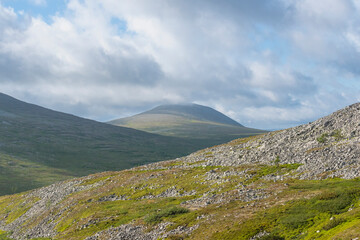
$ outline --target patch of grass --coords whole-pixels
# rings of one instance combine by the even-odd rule
[[[88,180],[84,181],[81,185],[85,186],[87,185],[91,185],[101,181],[104,181],[108,179],[112,176],[114,175],[105,175],[107,176],[98,177],[94,177]]]
[[[291,164],[271,165],[260,165],[256,168],[258,169],[252,169],[247,172],[249,174],[256,175],[247,181],[250,183],[258,180],[262,177],[272,174],[284,174],[293,170],[295,170],[303,164],[299,164],[295,163],[296,164]]]
[[[284,205],[271,208],[267,210],[258,212],[255,216],[241,224],[235,224],[230,228],[219,232],[214,235],[213,239],[248,239],[263,231],[271,233],[279,239],[316,239],[320,236],[327,236],[320,239],[330,239],[336,233],[352,226],[351,222],[357,219],[360,213],[360,209],[348,212],[349,206],[358,206],[360,194],[360,182],[357,180],[345,180],[336,179],[332,180],[312,181],[302,181],[291,183],[289,193],[295,189],[300,190],[306,195],[311,196],[309,192],[317,194],[309,198],[290,201]],[[333,234],[325,235],[319,229],[325,232],[330,232]],[[334,220],[328,220],[333,216]]]
[[[3,232],[2,234],[0,230],[0,240],[12,240],[14,239],[7,237],[10,235],[8,234]]]
[[[7,232],[0,230],[0,240],[12,240],[14,239],[9,237],[10,233],[8,232]]]
[[[312,148],[307,150],[306,153],[308,154],[312,152],[319,151],[325,148],[327,146],[320,146],[322,147],[318,147]]]
[[[161,222],[162,219],[166,217],[173,217],[180,214],[188,213],[190,211],[187,209],[182,207],[178,207],[174,206],[173,207],[167,208],[155,213],[149,215],[144,219],[146,223],[150,224],[154,224],[160,222]]]
[[[152,214],[157,213],[158,209],[164,209],[160,211],[164,211],[162,217],[172,217],[179,213],[175,209],[172,213],[172,207],[178,207],[180,203],[190,199],[185,197],[180,198],[165,198],[153,199],[133,200],[100,202],[91,202],[70,209],[63,215],[67,216],[57,223],[56,230],[60,232],[58,237],[62,239],[82,239],[92,235],[97,232],[112,227],[116,227],[134,221],[144,221],[143,219]],[[84,228],[83,226],[92,221],[90,225]]]
[[[28,161],[25,159],[18,157],[11,156],[0,152],[0,195],[9,194],[13,194],[19,192],[25,191],[30,189],[53,183],[55,181],[59,181],[64,180],[68,178],[73,177],[69,172],[62,170],[53,168],[39,163]]]
[[[325,225],[323,227],[324,230],[327,231],[338,226],[339,225],[347,221],[345,219],[340,217],[341,218],[335,218],[331,220]]]
[[[33,240],[53,240],[50,238],[32,238],[34,239],[30,239]]]
[[[343,135],[341,129],[336,129],[338,130],[334,130],[330,135],[330,136],[335,138],[336,141],[339,141],[345,137]]]
[[[337,178],[333,178],[335,179],[318,180],[300,181],[295,181],[292,185],[291,183],[290,188],[294,189],[309,190],[313,191],[317,190],[329,191],[333,192],[337,190],[348,189],[352,189],[359,188],[360,186],[360,179],[358,178],[350,180],[343,179]]]
[[[270,234],[259,238],[258,240],[285,240],[285,238],[283,237],[281,237],[275,234]]]
[[[10,210],[10,211],[6,220],[7,225],[8,224],[14,221],[18,218],[22,216],[24,214],[32,207],[34,203],[38,201],[40,199],[33,197],[35,198],[30,199],[26,199],[25,201],[20,202],[16,205],[11,207]]]
[[[257,135],[253,134],[256,136],[252,136],[241,138],[239,138],[234,140],[227,144],[234,146],[235,146],[246,143],[255,141],[256,140],[260,138],[263,134]]]
[[[319,136],[316,140],[320,143],[325,143],[327,140],[329,136],[329,134],[327,133],[322,134],[320,137]]]

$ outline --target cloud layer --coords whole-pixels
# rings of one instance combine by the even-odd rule
[[[53,14],[50,21],[45,21],[45,16],[32,16],[27,10],[19,11],[0,3],[0,91],[47,107],[99,120],[107,120],[144,110],[163,103],[194,102],[211,106],[231,116],[244,125],[261,128],[283,128],[310,121],[359,100],[360,52],[360,3],[356,0],[316,0],[235,1],[200,0],[196,1],[172,0],[102,0],[68,0],[65,11]],[[51,5],[50,1],[31,1],[43,7]]]

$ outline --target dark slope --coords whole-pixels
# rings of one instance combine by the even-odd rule
[[[114,126],[66,114],[23,102],[4,94],[0,94],[0,194],[22,191],[73,176],[80,176],[94,172],[110,170],[118,170],[146,163],[168,159],[184,155],[199,148],[190,143],[180,139],[156,135],[128,128]]]
[[[209,107],[193,104],[188,104],[184,105],[165,105],[159,106],[151,110],[135,115],[135,116],[114,120],[108,123],[115,125],[133,128],[153,133],[169,136],[181,137],[200,140],[208,146],[210,146],[232,140],[236,138],[245,137],[266,132],[261,130],[244,127],[244,126],[223,114]]]

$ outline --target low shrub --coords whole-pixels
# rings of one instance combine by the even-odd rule
[[[0,230],[0,240],[9,240],[13,239],[8,237],[9,235],[9,233],[4,232]]]
[[[332,220],[330,220],[330,222],[323,226],[323,230],[326,230],[327,231],[345,222],[346,222],[346,220],[342,218],[335,218]]]
[[[334,130],[330,135],[330,136],[335,138],[336,141],[338,141],[344,138],[340,129],[336,130]]]
[[[354,199],[354,196],[353,196],[347,192],[338,195],[334,195],[337,196],[330,199],[322,200],[318,202],[317,202],[313,205],[314,210],[321,212],[325,212],[333,214],[338,214],[343,212],[350,206]]]
[[[289,215],[283,217],[280,221],[281,224],[290,229],[295,229],[306,226],[311,223],[311,221],[315,215],[315,214],[307,212],[307,207],[305,206],[300,205],[290,210],[294,211],[295,209],[295,212],[290,212],[286,213]]]
[[[316,139],[319,143],[324,143],[328,140],[326,139],[330,136],[326,133],[323,134],[319,137]]]
[[[269,234],[271,235],[267,235],[259,238],[259,240],[285,240],[285,238],[283,237],[278,236],[274,234]]]
[[[146,223],[151,224],[157,223],[159,222],[165,217],[175,216],[181,214],[188,213],[189,211],[188,209],[180,207],[174,207],[176,206],[165,209],[164,209],[156,213],[148,215],[145,219],[144,219]]]
[[[322,193],[317,197],[317,199],[322,200],[328,200],[333,199],[339,197],[339,193],[336,192],[326,191]]]

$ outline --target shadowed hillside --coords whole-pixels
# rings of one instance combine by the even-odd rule
[[[180,139],[156,135],[132,129],[114,126],[54,111],[20,101],[4,94],[0,94],[0,194],[18,192],[41,186],[71,177],[84,175],[100,171],[124,169],[146,163],[168,159],[181,156],[201,148],[202,144],[196,144]]]

